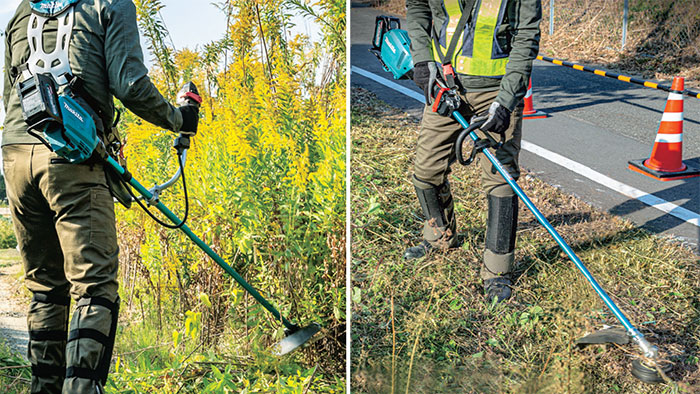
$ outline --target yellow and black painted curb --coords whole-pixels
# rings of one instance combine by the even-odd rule
[[[639,78],[631,77],[612,72],[591,67],[575,63],[544,56],[538,55],[536,59],[546,61],[558,65],[572,68],[581,71],[589,72],[597,75],[611,78],[630,83],[641,85],[646,87],[670,92],[672,90],[670,85],[665,85],[650,81],[644,80]],[[685,89],[681,94],[700,99],[700,92],[693,91]]]

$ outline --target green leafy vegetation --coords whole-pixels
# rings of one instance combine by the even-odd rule
[[[276,0],[263,2],[229,1],[219,5],[229,22],[226,36],[196,51],[169,47],[165,26],[159,18],[160,0],[136,1],[139,18],[157,65],[151,76],[162,91],[171,94],[183,81],[194,80],[203,98],[199,128],[188,154],[186,171],[190,208],[188,226],[290,319],[302,325],[317,321],[324,328],[311,344],[281,359],[271,355],[271,346],[284,337],[283,326],[180,232],[161,228],[137,208],[118,210],[122,311],[115,355],[115,365],[106,389],[110,392],[230,392],[331,393],[344,391],[345,272],[344,201],[345,94],[344,45],[340,47],[336,21],[345,17],[339,1],[322,1],[310,6]],[[121,126],[128,140],[125,149],[130,171],[144,185],[162,182],[176,171],[171,135],[126,113]],[[302,12],[317,23],[331,26],[319,43],[307,37],[286,35],[293,13]],[[177,185],[164,192],[163,203],[182,215],[183,193]]]
[[[112,393],[337,393],[345,391],[345,325],[345,107],[344,1],[324,0],[311,5],[282,1],[227,1],[219,5],[229,25],[225,36],[196,50],[172,48],[159,11],[165,5],[159,0],[135,0],[140,24],[156,62],[150,77],[173,103],[176,87],[191,79],[199,88],[203,99],[199,128],[188,154],[186,173],[190,207],[187,225],[290,319],[302,325],[318,322],[322,329],[307,346],[281,358],[272,355],[272,345],[285,336],[283,326],[181,232],[160,227],[135,205],[131,210],[117,209],[120,255],[119,271],[121,310],[112,370],[105,390]],[[145,123],[126,110],[119,127],[126,139],[125,153],[130,171],[146,187],[167,180],[177,169],[172,143],[174,134]],[[0,346],[0,380],[16,392],[27,392],[28,367],[12,368],[27,363]],[[303,35],[288,34],[295,13],[301,13],[321,25],[324,36],[314,41]],[[162,201],[175,212],[183,214],[184,194],[178,183],[162,195]],[[0,223],[0,243],[11,248],[11,225],[4,219]]]
[[[0,216],[0,249],[5,249],[17,247],[17,243],[12,223],[8,217],[4,217]]]
[[[0,384],[3,388],[3,392],[9,394],[23,394],[29,392],[29,383],[31,376],[31,371],[27,366],[27,362],[9,347],[5,339],[0,335]]]

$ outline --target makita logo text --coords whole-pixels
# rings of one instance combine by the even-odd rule
[[[393,53],[396,53],[396,49],[395,48],[391,43],[389,39],[387,39],[389,38],[385,39],[384,43],[389,46],[389,47]]]
[[[43,9],[50,8],[58,7],[62,4],[60,2],[56,1],[52,2],[46,2],[41,4],[41,8]]]
[[[76,111],[72,108],[67,105],[68,104],[64,102],[64,108],[65,108],[72,114],[82,122],[84,121],[81,115]]]

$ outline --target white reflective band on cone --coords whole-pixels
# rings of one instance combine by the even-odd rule
[[[664,122],[679,122],[684,120],[684,117],[682,112],[664,112],[661,121]]]
[[[677,143],[682,142],[682,134],[657,134],[655,141],[655,142],[672,143]]]
[[[672,91],[669,95],[668,100],[678,100],[682,101],[683,99],[683,95],[679,93],[674,93]]]

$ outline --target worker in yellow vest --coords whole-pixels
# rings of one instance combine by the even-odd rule
[[[502,141],[502,146],[492,151],[516,181],[519,175],[518,158],[521,142],[523,103],[534,60],[539,50],[541,7],[541,0],[407,0],[407,22],[414,65],[414,82],[425,91],[426,102],[417,143],[413,182],[425,218],[422,243],[405,250],[405,259],[420,258],[437,249],[446,249],[457,246],[456,223],[448,178],[451,163],[455,161],[454,141],[462,128],[448,113],[433,112],[436,85],[456,89],[460,99],[459,110],[466,119],[478,116],[485,121],[481,129]],[[479,155],[482,185],[487,197],[488,213],[485,247],[481,272],[487,300],[500,302],[511,297],[511,292],[518,207],[518,198],[506,182],[483,156]]]

